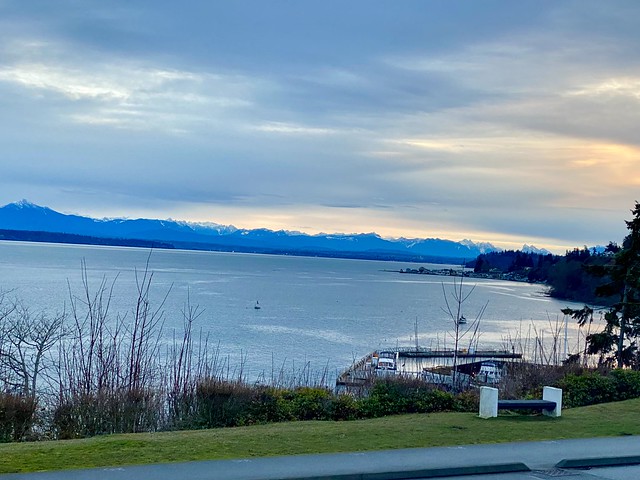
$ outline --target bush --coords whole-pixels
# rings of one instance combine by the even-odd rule
[[[398,378],[396,379],[383,379],[375,382],[368,396],[360,401],[360,412],[363,417],[379,417],[389,415],[409,413],[426,413],[442,411],[448,411],[456,409],[456,397],[452,394],[430,386],[419,380],[410,378]]]
[[[168,408],[167,413],[167,417],[164,422],[162,428],[169,430],[182,430],[195,428],[194,422],[196,407],[196,397],[194,388],[186,388],[182,391],[172,392],[167,395],[167,402]]]
[[[252,401],[247,418],[247,423],[265,423],[296,420],[352,420],[362,417],[360,402],[349,395],[336,395],[324,388],[314,387],[302,387],[292,390],[260,387]]]
[[[285,396],[291,404],[291,409],[293,417],[298,420],[326,420],[331,418],[329,405],[330,406],[333,394],[326,389],[314,387],[300,387],[290,392]]]
[[[335,396],[329,406],[330,419],[338,421],[347,420],[354,420],[362,418],[362,412],[360,402],[350,395],[343,394],[341,395]]]
[[[60,400],[53,413],[53,429],[58,439],[72,439],[112,433],[116,433],[114,409],[117,402],[115,395],[101,394],[76,395]]]
[[[450,393],[435,389],[426,389],[423,387],[416,391],[414,395],[410,399],[411,411],[418,413],[426,413],[446,411],[450,411],[454,409],[454,395]]]
[[[60,439],[69,439],[89,437],[98,435],[120,433],[136,433],[157,430],[160,420],[161,403],[155,391],[139,389],[118,391],[105,390],[97,393],[75,395],[60,399],[53,412],[52,425],[56,437]]]
[[[147,389],[139,388],[137,389],[128,389],[120,394],[119,408],[115,410],[117,413],[116,429],[118,433],[137,433],[157,430],[160,419],[160,413],[162,409],[161,402],[156,392],[152,389]]]
[[[7,393],[0,393],[0,442],[22,441],[32,428],[33,424],[37,403],[33,398],[15,394]]]
[[[72,439],[112,433],[116,433],[114,409],[117,402],[115,396],[103,393],[97,394],[75,395],[60,401],[53,411],[53,428],[58,439]]]
[[[479,390],[474,389],[461,392],[457,394],[454,400],[454,410],[461,412],[478,412],[479,408]]]
[[[292,420],[291,403],[285,397],[286,390],[282,390],[270,387],[259,387],[253,398],[248,410],[247,423],[265,423],[278,422]]]
[[[504,377],[499,386],[500,392],[500,397],[506,399],[539,398],[542,393],[542,387],[546,385],[553,385],[558,383],[570,373],[581,374],[583,370],[580,366],[574,365],[565,365],[561,366],[549,365],[539,365],[526,362],[514,363],[508,365],[508,374]]]
[[[616,369],[606,375],[596,372],[587,372],[580,375],[572,374],[567,375],[557,383],[558,387],[563,389],[563,405],[567,407],[575,407],[623,400],[640,397],[640,372],[626,369]]]
[[[196,412],[195,425],[201,428],[208,428],[237,426],[245,424],[249,415],[254,393],[252,388],[240,382],[229,382],[211,378],[200,381],[196,387]]]
[[[640,371],[623,369],[617,369],[612,371],[610,375],[615,383],[617,394],[617,400],[623,400],[640,397]]]
[[[557,386],[563,390],[563,406],[570,408],[614,401],[618,399],[615,380],[611,377],[607,377],[597,373],[587,373],[582,375],[570,374],[566,376],[558,382]]]
[[[406,413],[408,410],[407,385],[398,380],[384,379],[375,382],[369,393],[369,395],[361,400],[361,409],[365,417],[380,417],[393,414]]]
[[[75,417],[73,405],[69,402],[64,402],[55,407],[52,417],[52,429],[54,430],[56,439],[66,440],[80,437],[78,421]]]

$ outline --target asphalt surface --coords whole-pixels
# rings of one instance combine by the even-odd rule
[[[569,480],[596,479],[625,480],[640,479],[640,436],[625,436],[621,437],[482,445],[477,445],[416,449],[405,449],[337,454],[308,455],[250,459],[163,464],[67,471],[0,475],[1,480],[77,480],[81,479],[104,480],[173,480],[177,479],[212,480],[391,480],[447,477],[451,480],[457,479],[466,480],[541,480],[564,477]]]

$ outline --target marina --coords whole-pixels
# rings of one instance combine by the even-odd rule
[[[435,350],[427,348],[408,347],[388,350],[383,350],[371,352],[354,363],[337,377],[336,386],[337,390],[367,386],[372,378],[380,376],[399,375],[421,379],[428,383],[446,384],[451,382],[451,374],[455,359],[455,371],[468,383],[477,378],[480,383],[492,383],[498,380],[501,372],[507,363],[522,360],[523,354],[505,350],[487,350],[461,349],[457,351],[450,349]]]

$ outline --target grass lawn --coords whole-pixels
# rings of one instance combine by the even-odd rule
[[[484,420],[471,413],[444,413],[407,415],[347,422],[296,422],[223,429],[142,434],[113,435],[80,440],[6,444],[0,444],[0,473],[21,472],[113,466],[133,464],[240,458],[317,453],[325,453],[470,444],[629,435],[640,435],[640,398],[628,401],[564,410],[561,418],[501,414],[498,418]]]

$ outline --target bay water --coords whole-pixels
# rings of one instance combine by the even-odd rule
[[[242,365],[247,381],[268,378],[279,372],[326,371],[331,377],[371,351],[399,346],[452,348],[453,321],[446,312],[445,296],[453,303],[452,293],[461,278],[397,273],[400,269],[424,267],[438,269],[443,265],[418,265],[413,263],[172,250],[149,250],[136,248],[91,246],[0,241],[0,288],[9,298],[18,298],[34,312],[46,311],[52,313],[69,310],[70,297],[82,295],[82,265],[84,261],[90,288],[95,291],[103,280],[113,287],[111,314],[132,316],[136,298],[136,277],[140,280],[147,264],[152,276],[151,302],[158,308],[167,297],[162,307],[166,342],[182,337],[184,312],[188,301],[202,313],[194,323],[194,330],[209,335],[211,344],[217,347],[232,373]],[[560,309],[578,305],[548,297],[544,285],[466,278],[463,285],[464,294],[470,294],[462,306],[464,316],[471,321],[484,309],[479,328],[479,348],[510,348],[511,340],[537,337],[547,342],[559,336],[563,348],[565,332],[569,351],[578,351],[583,340],[573,322],[565,325]]]

